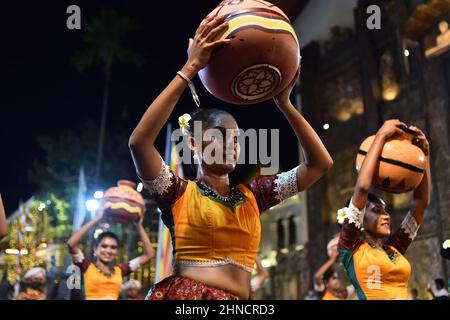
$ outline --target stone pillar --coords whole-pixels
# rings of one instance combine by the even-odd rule
[[[321,132],[322,118],[321,108],[317,100],[320,90],[320,83],[318,83],[320,52],[320,47],[318,43],[313,42],[302,50],[302,60],[309,62],[302,65],[301,82],[300,93],[301,91],[303,113],[306,119],[317,132]],[[307,214],[307,220],[309,238],[307,244],[307,258],[310,269],[314,270],[320,267],[323,261],[323,253],[326,248],[324,227],[323,226],[323,202],[326,191],[324,178],[322,178],[306,191],[307,205],[308,203]],[[314,279],[311,273],[309,277],[311,284]]]
[[[365,131],[365,136],[375,133],[378,128],[382,120],[379,113],[379,107],[378,103],[381,99],[381,87],[379,81],[377,65],[377,61],[371,39],[373,38],[373,33],[378,31],[369,30],[366,25],[368,15],[366,12],[369,1],[361,0],[358,3],[358,7],[354,9],[355,29],[359,49],[358,53],[361,61],[361,77],[362,93],[364,104],[364,117],[365,127],[361,129]]]

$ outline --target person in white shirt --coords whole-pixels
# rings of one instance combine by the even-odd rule
[[[448,289],[446,288],[444,279],[435,279],[434,282],[434,287],[430,284],[428,284],[428,290],[433,297],[433,300],[450,300]]]

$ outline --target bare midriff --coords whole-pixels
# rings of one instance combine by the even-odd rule
[[[237,266],[230,264],[212,267],[186,266],[177,265],[177,274],[184,277],[204,283],[206,285],[232,293],[242,299],[249,299],[250,293],[250,287],[251,273],[248,272]]]

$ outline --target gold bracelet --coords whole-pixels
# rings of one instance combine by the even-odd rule
[[[198,108],[200,105],[200,101],[194,85],[194,84],[183,72],[179,71],[176,73],[184,80],[187,82],[191,92],[193,99],[197,106]]]

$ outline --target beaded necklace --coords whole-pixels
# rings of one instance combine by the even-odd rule
[[[114,267],[110,267],[109,265],[109,268],[110,272],[109,273],[102,270],[97,264],[96,262],[95,264],[94,264],[98,271],[103,275],[108,278],[111,278],[115,273],[115,269]]]
[[[371,247],[376,249],[383,250],[387,255],[391,262],[395,263],[396,260],[398,256],[398,253],[390,248],[384,244],[380,245],[382,246],[380,247],[372,242],[372,241],[367,240],[367,241]]]
[[[230,194],[229,196],[223,196],[219,194],[211,188],[199,181],[195,181],[198,187],[203,195],[208,197],[213,200],[217,201],[225,205],[234,211],[238,205],[245,202],[245,197],[243,193],[239,189],[235,187],[231,187]]]

